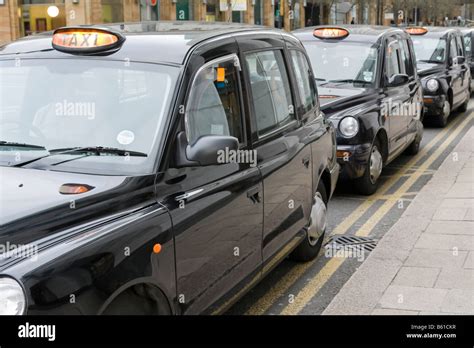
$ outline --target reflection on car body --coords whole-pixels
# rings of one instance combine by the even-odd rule
[[[304,48],[296,38],[284,32],[236,24],[216,24],[149,22],[145,23],[67,28],[14,42],[0,48],[1,92],[0,162],[1,194],[0,244],[21,246],[36,245],[37,255],[33,263],[27,255],[0,254],[0,314],[175,314],[220,313],[288,255],[303,261],[315,258],[320,249],[326,227],[326,205],[334,190],[340,168],[336,161],[335,129],[320,113],[315,81]],[[84,34],[96,36],[96,40],[85,40]]]
[[[376,190],[383,167],[407,149],[412,154],[417,154],[422,137],[423,129],[420,119],[422,100],[421,86],[416,70],[412,44],[408,35],[402,29],[372,26],[323,26],[298,30],[293,33],[303,42],[311,61],[318,84],[318,90],[322,110],[337,130],[337,155],[344,177],[354,180],[355,187],[361,194],[373,194]]]

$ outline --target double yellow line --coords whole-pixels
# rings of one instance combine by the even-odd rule
[[[450,126],[441,131],[414,157],[401,168],[399,174],[391,177],[379,188],[378,193],[367,199],[347,217],[334,229],[333,234],[345,234],[355,222],[378,200],[386,198],[387,193],[400,177],[413,168],[416,163],[426,156],[429,152],[446,134],[451,133],[436,150],[410,176],[392,195],[396,197],[402,197],[410,188],[425,172],[429,167],[445,150],[449,145],[464,129],[472,119],[472,113],[463,119],[460,114],[457,119],[452,122]],[[331,258],[315,276],[294,297],[294,301],[286,306],[280,314],[291,315],[298,314],[317,293],[344,262],[345,258]],[[249,309],[245,314],[252,315],[263,314],[282,296],[315,264],[316,260],[311,262],[297,265],[270,290],[255,303]],[[391,199],[385,201],[357,232],[356,235],[367,236],[385,214],[396,204],[396,200]]]

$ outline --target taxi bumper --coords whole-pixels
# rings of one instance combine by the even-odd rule
[[[338,162],[341,167],[341,178],[353,179],[361,177],[364,173],[369,160],[371,144],[369,143],[363,143],[365,144],[349,145],[337,145],[337,154]]]
[[[443,106],[446,100],[446,95],[435,95],[431,96],[429,95],[425,95],[423,99],[424,101],[424,115],[436,115],[434,116],[441,115],[443,112]]]

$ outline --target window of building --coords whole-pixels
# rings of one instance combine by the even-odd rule
[[[124,21],[123,8],[123,3],[122,1],[110,0],[101,0],[102,8],[102,19],[103,23],[111,23],[122,22]]]
[[[159,20],[159,2],[158,0],[152,1],[145,1],[141,0],[140,3],[140,15],[141,20]]]
[[[258,131],[259,135],[265,134],[281,127],[291,122],[295,118],[294,113],[290,88],[289,81],[285,67],[283,56],[281,51],[264,51],[246,55],[246,61],[251,84],[251,89]]]
[[[238,73],[235,62],[237,56],[230,56],[228,59],[211,62],[202,69],[198,74],[192,86],[186,110],[186,130],[189,143],[192,144],[203,135],[230,135],[238,138],[240,142],[243,142],[242,129],[242,118],[240,104]]]
[[[262,25],[264,24],[263,17],[264,10],[263,7],[263,0],[257,0],[255,1],[254,10],[254,20],[256,25]]]
[[[192,20],[193,18],[193,1],[187,0],[177,0],[176,5],[176,19],[179,20]]]
[[[66,25],[66,17],[64,1],[46,0],[25,0],[19,1],[20,23],[20,32],[21,36],[31,35],[31,34],[40,32],[53,30]]]

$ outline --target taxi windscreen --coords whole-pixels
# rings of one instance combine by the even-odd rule
[[[303,42],[308,53],[318,83],[323,84],[335,82],[338,83],[345,83],[367,87],[374,85],[376,79],[378,50],[376,46],[372,46],[368,44],[343,41],[337,41],[333,42],[319,42],[315,43],[309,42]]]
[[[107,61],[95,59],[19,59],[0,62],[0,165],[12,165],[43,156],[48,158],[38,160],[35,166],[65,160],[64,164],[54,163],[55,170],[63,170],[63,166],[84,172],[109,172],[121,174],[152,172],[156,149],[166,114],[169,110],[180,68],[162,65],[119,61]],[[123,152],[114,151],[91,152],[86,155],[70,150],[89,147],[112,148]],[[124,151],[130,154],[125,162],[123,156]],[[141,156],[132,156],[137,152]]]
[[[414,44],[415,53],[417,61],[423,62],[434,63],[444,63],[447,55],[446,48],[446,40],[443,38],[436,38],[424,36],[412,36],[413,46]]]

